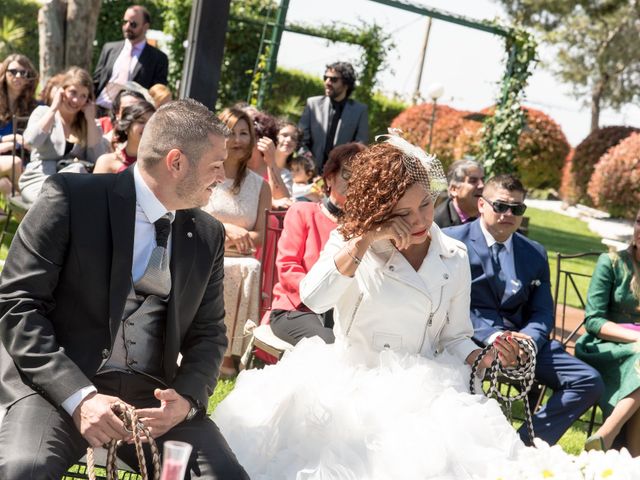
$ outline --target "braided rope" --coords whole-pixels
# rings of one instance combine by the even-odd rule
[[[156,444],[148,429],[143,423],[139,422],[135,409],[128,406],[120,402],[116,402],[111,407],[114,413],[123,421],[125,428],[133,433],[133,439],[140,471],[143,480],[148,480],[148,476],[143,447],[142,437],[146,437],[149,443],[152,455],[153,475],[154,480],[159,480],[161,471],[160,454]],[[106,480],[118,480],[118,475],[116,466],[117,454],[117,448],[123,443],[114,439],[109,442],[107,451],[106,468]],[[87,475],[90,480],[96,480],[95,471],[95,461],[93,447],[87,448]]]
[[[494,398],[504,404],[507,410],[507,419],[511,421],[512,402],[522,399],[524,403],[525,420],[527,431],[531,444],[533,444],[534,434],[531,411],[528,399],[528,395],[535,381],[536,353],[532,341],[514,337],[513,338],[525,352],[528,359],[525,363],[520,356],[518,359],[519,363],[516,367],[503,367],[495,356],[488,370],[489,386],[485,393],[487,397]],[[479,365],[482,359],[493,347],[489,345],[484,347],[472,365],[472,370],[470,380],[470,391],[472,395],[476,393],[474,380],[477,376]],[[514,384],[519,392],[515,395],[503,395],[499,387],[500,379],[506,379],[510,384]]]

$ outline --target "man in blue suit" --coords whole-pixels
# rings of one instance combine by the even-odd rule
[[[603,390],[603,382],[596,370],[567,353],[559,342],[549,339],[554,323],[549,267],[545,247],[517,232],[525,210],[525,190],[521,182],[512,175],[499,175],[486,182],[482,197],[478,199],[479,219],[463,225],[444,229],[446,234],[463,242],[467,246],[472,278],[471,301],[470,307],[475,340],[484,345],[493,343],[506,330],[528,335],[533,340],[537,353],[536,380],[554,390],[553,394],[542,408],[532,417],[536,436],[554,445],[574,421],[598,400]],[[521,438],[526,439],[526,428],[520,428]]]

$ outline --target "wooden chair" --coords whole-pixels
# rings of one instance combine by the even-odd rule
[[[0,234],[0,245],[3,241],[5,236],[14,236],[9,230],[11,220],[14,216],[20,219],[25,215],[31,205],[23,201],[21,196],[16,190],[16,183],[18,180],[16,175],[15,162],[12,163],[11,180],[12,185],[10,194],[6,199],[5,208],[6,218]],[[21,117],[14,115],[12,118],[12,131],[13,137],[12,156],[15,158],[18,152],[18,145],[16,139],[16,134],[21,134],[26,127],[29,117]],[[24,146],[22,146],[19,153],[23,166],[26,162],[25,155],[26,155]]]
[[[243,362],[248,368],[254,367],[256,357],[266,364],[275,364],[287,350],[291,350],[293,346],[279,338],[274,334],[269,324],[269,317],[273,296],[273,288],[278,281],[276,265],[277,251],[277,244],[283,229],[284,217],[287,211],[273,210],[266,209],[264,213],[265,217],[265,227],[262,242],[262,249],[260,277],[260,311],[261,324],[253,329],[249,349]]]

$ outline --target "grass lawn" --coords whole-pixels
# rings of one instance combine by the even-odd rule
[[[530,217],[529,226],[529,237],[543,244],[548,251],[551,274],[552,290],[555,282],[556,252],[569,253],[580,253],[589,251],[598,252],[605,251],[605,246],[600,242],[600,238],[588,230],[585,222],[555,213],[529,208],[526,213]],[[585,440],[588,419],[586,414],[581,421],[576,423],[563,437],[560,442],[565,451],[577,455],[582,449]],[[209,402],[208,409],[209,413],[213,411],[215,407],[233,388],[235,380],[221,380]],[[578,271],[589,274],[593,271],[595,264],[595,259],[584,260],[578,259],[568,262]],[[513,414],[515,418],[522,418],[522,405],[515,405]],[[8,239],[0,248],[0,259],[6,258]],[[576,296],[570,294],[567,303],[573,306],[580,306]],[[581,289],[585,291],[588,284],[588,279],[580,283]],[[515,419],[514,424],[519,425],[519,421]],[[10,230],[15,231],[15,223]]]

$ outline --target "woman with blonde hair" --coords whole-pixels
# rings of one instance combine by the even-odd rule
[[[83,163],[74,160],[82,160],[94,165],[98,157],[109,150],[108,142],[102,138],[102,132],[95,122],[95,107],[92,78],[87,71],[78,67],[71,67],[65,73],[60,87],[56,91],[50,106],[40,106],[36,108],[30,118],[24,134],[25,143],[31,148],[31,160],[21,178],[19,183],[23,199],[28,202],[34,202],[38,196],[45,179],[60,169],[59,161],[68,160],[69,165],[64,167],[64,171],[86,173],[87,170]]]
[[[20,176],[23,166],[19,156],[11,157],[14,144],[13,131],[13,115],[20,117],[28,117],[37,106],[34,96],[38,80],[38,74],[34,66],[26,56],[19,54],[11,54],[0,63],[0,191],[7,193],[11,190],[11,181],[12,167],[16,179]],[[22,148],[23,140],[21,135],[16,135],[17,146]]]

